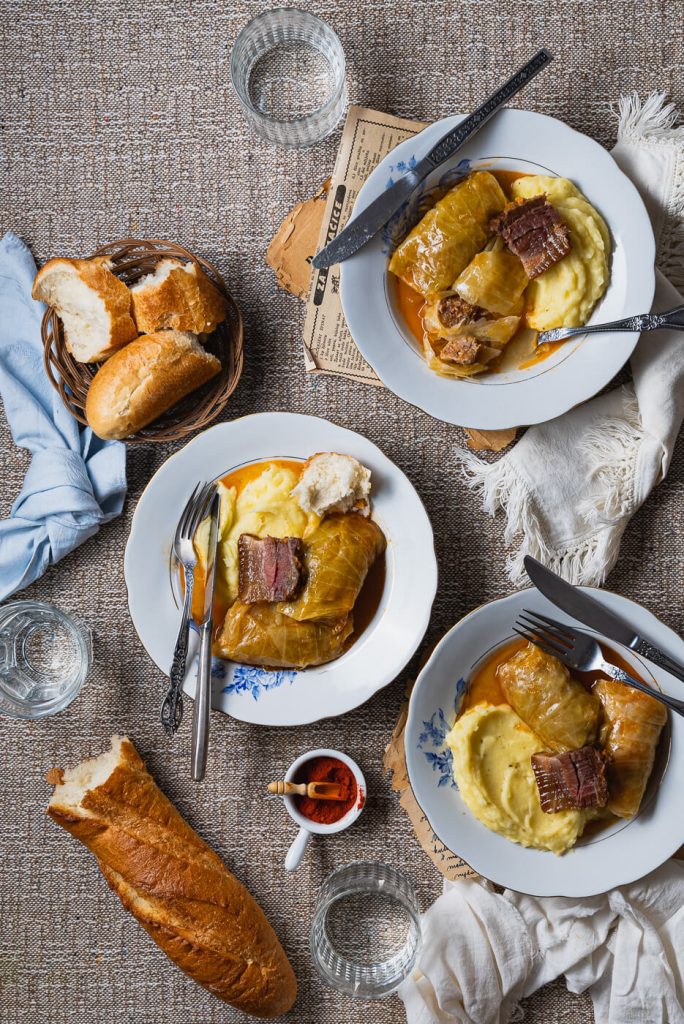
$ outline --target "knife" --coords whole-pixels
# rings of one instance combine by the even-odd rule
[[[537,589],[557,607],[599,633],[629,648],[684,682],[684,666],[671,658],[657,647],[641,636],[626,622],[618,615],[588,595],[582,590],[570,584],[530,556],[525,556],[524,563],[528,576]]]
[[[550,63],[554,56],[547,50],[542,48],[531,60],[522,67],[500,88],[485,100],[481,106],[445,135],[419,163],[376,199],[337,236],[312,258],[313,266],[318,269],[326,268],[346,260],[368,242],[390,219],[407,200],[422,180],[455,152],[491,118],[495,112],[523,88]]]
[[[193,713],[191,761],[193,781],[200,781],[205,777],[209,732],[209,716],[211,705],[211,655],[212,633],[212,606],[214,592],[220,504],[220,495],[216,493],[211,504],[204,595],[203,615],[199,628],[200,641],[197,684]]]

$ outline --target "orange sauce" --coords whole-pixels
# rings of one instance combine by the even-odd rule
[[[492,170],[490,173],[495,177],[508,199],[512,198],[510,188],[514,181],[522,177],[529,176],[524,172],[520,172],[508,170]]]
[[[528,360],[520,364],[519,369],[528,369],[546,360],[549,356],[560,348],[565,342],[559,341],[557,342],[549,342],[541,345],[536,348],[533,356]]]
[[[397,300],[400,312],[405,323],[419,344],[422,352],[423,346],[423,326],[420,312],[425,302],[423,296],[410,287],[402,278],[396,278]]]
[[[372,620],[379,606],[385,585],[386,571],[386,558],[384,554],[371,566],[354,606],[354,630],[349,642],[349,646],[363,633]],[[290,470],[300,475],[303,470],[304,462],[296,460],[280,459],[271,459],[246,465],[233,470],[219,479],[227,488],[234,487],[238,496],[250,482],[256,479],[271,465]],[[203,567],[198,563],[196,567],[192,604],[192,616],[197,623],[201,620],[203,613],[205,581],[206,577]],[[221,630],[229,605],[225,605],[215,596],[212,608],[215,638]],[[185,586],[183,568],[179,566],[181,587]]]

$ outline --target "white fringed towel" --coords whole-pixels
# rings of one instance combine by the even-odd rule
[[[633,383],[587,402],[555,420],[529,429],[515,447],[493,464],[485,463],[469,452],[458,453],[468,484],[481,493],[485,510],[493,515],[502,509],[506,520],[504,538],[510,553],[507,571],[516,585],[526,579],[522,558],[529,553],[575,584],[599,585],[616,562],[621,539],[628,521],[667,472],[684,413],[684,332],[658,331],[642,335],[631,359]],[[620,99],[618,142],[611,155],[640,191],[652,219],[657,245],[657,282],[653,310],[662,311],[684,302],[677,288],[684,290],[684,127],[674,127],[678,114],[659,92],[642,101],[635,95]]]

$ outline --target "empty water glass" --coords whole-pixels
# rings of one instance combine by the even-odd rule
[[[0,608],[0,713],[16,718],[36,719],[61,711],[77,696],[92,664],[92,637],[87,627],[50,604],[26,600],[11,603]]]
[[[421,946],[420,911],[411,885],[402,873],[383,863],[356,861],[338,869],[330,875],[321,888],[310,935],[310,951],[317,970],[327,984],[349,995],[369,999],[380,998],[393,992],[414,968]]]
[[[307,147],[331,134],[346,106],[345,57],[339,38],[325,22],[313,15],[295,8],[284,8],[266,12],[256,17],[241,30],[232,49],[230,68],[231,80],[241,104],[254,130],[269,141],[286,146]]]

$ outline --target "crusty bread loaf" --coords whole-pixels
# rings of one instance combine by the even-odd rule
[[[153,272],[140,279],[131,288],[133,312],[138,328],[142,332],[153,332],[163,328],[200,333],[211,333],[226,318],[227,308],[224,297],[197,264],[190,262],[184,264],[176,259],[168,258],[160,261]]]
[[[182,970],[220,999],[259,1017],[276,1017],[291,1008],[296,995],[296,979],[276,935],[259,906],[216,855],[190,827],[156,785],[131,742],[126,737],[113,736],[110,750],[69,770],[53,769],[47,780],[56,786],[46,812],[93,852],[110,887],[158,945]]]
[[[129,288],[112,273],[107,257],[97,257],[90,260],[57,258],[49,260],[36,275],[32,291],[33,298],[44,302],[55,309],[63,323],[67,350],[80,362],[98,362],[106,359],[121,347],[136,337],[138,332],[131,314],[131,297]]]
[[[98,436],[108,439],[122,439],[136,432],[157,418],[182,398],[217,374],[221,368],[220,360],[205,351],[193,334],[169,330],[141,336],[114,355],[98,370],[89,387],[85,409],[87,421]]]

